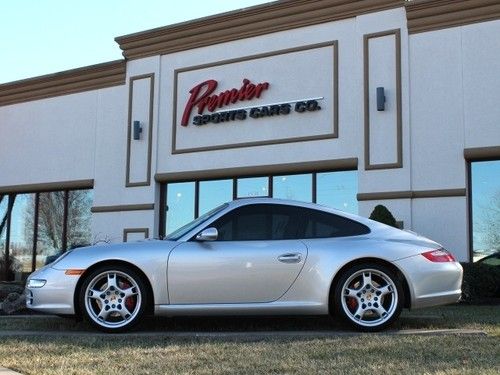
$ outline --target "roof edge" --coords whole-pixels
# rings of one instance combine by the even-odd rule
[[[126,72],[126,62],[122,59],[69,70],[16,81],[2,84],[0,84],[0,106],[58,96],[103,88],[125,84]]]
[[[354,17],[368,13],[390,9],[404,6],[404,0],[282,0],[210,16],[194,20],[122,36],[115,38],[123,52],[123,56],[128,59],[136,59],[156,55],[177,52],[186,50],[280,31]]]
[[[412,0],[405,3],[407,18],[408,30],[410,34],[419,33],[482,22],[500,19],[500,4],[498,0],[464,0],[460,1],[448,0]]]

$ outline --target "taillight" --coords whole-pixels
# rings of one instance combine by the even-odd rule
[[[424,256],[424,257],[433,262],[455,262],[455,259],[451,253],[446,250],[442,248],[440,249],[433,250],[422,253],[420,254]]]

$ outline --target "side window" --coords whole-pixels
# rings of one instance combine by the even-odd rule
[[[306,219],[304,238],[319,238],[336,237],[353,236],[367,234],[370,232],[369,228],[362,224],[346,218],[337,215],[319,211],[304,209],[308,212],[303,214]]]
[[[240,207],[234,210],[227,215],[216,221],[212,226],[216,228],[219,232],[218,241],[239,241],[262,240],[274,240],[295,239],[298,235],[299,221],[299,216],[295,207],[282,205],[266,204],[257,204]]]

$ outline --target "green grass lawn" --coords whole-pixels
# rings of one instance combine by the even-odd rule
[[[344,330],[348,329],[326,318],[217,318],[151,319],[141,329],[147,331],[206,331],[238,331],[244,334],[238,338],[210,338],[155,336],[61,336],[56,336],[0,337],[0,365],[27,374],[255,374],[371,373],[424,374],[498,374],[500,370],[500,306],[473,306],[461,305],[405,312],[395,327],[401,329],[464,328],[484,330],[488,335],[405,336],[378,334],[321,338],[265,338],[245,337],[244,333],[249,331],[330,330]],[[0,330],[41,330],[49,332],[91,330],[86,324],[55,318],[42,319],[0,318]]]

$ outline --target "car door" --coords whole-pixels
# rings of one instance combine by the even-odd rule
[[[271,302],[277,300],[290,288],[302,269],[307,257],[307,247],[296,236],[299,224],[292,206],[269,204],[252,204],[237,208],[210,225],[218,230],[219,235],[217,240],[200,242],[195,239],[182,243],[171,252],[168,263],[168,285],[170,304],[203,304]]]

